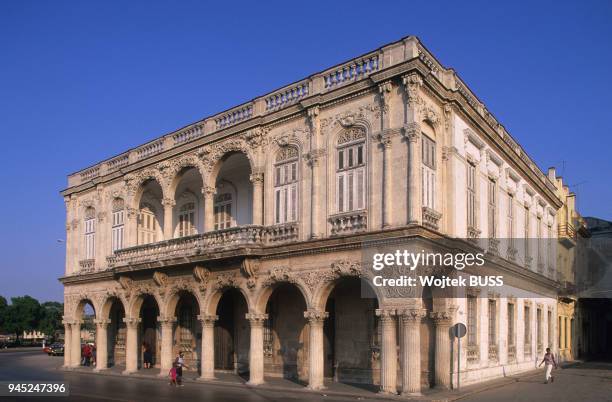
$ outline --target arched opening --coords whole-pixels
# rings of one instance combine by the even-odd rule
[[[107,348],[108,352],[108,367],[120,366],[125,368],[126,356],[126,326],[124,320],[125,316],[125,312],[122,302],[117,298],[113,298],[109,301],[110,305],[108,318],[110,319],[107,336],[108,344]]]
[[[433,293],[431,287],[427,286],[422,289],[422,307],[426,310],[426,315],[422,320],[420,326],[421,356],[421,370],[422,374],[421,383],[426,387],[430,387],[434,385],[435,379],[435,329],[433,321],[429,314],[434,310],[434,302]]]
[[[374,297],[362,297],[362,284],[360,279],[356,277],[345,277],[339,279],[335,284],[325,304],[325,310],[329,315],[324,324],[324,376],[330,380],[337,382],[371,384],[378,384],[380,380],[380,357],[381,339],[376,310],[378,306],[378,300]]]
[[[163,240],[164,211],[162,206],[163,192],[159,183],[154,180],[148,180],[143,185],[141,189],[141,194],[138,207],[139,211],[137,221],[137,244],[140,245],[152,243]]]
[[[158,303],[152,295],[144,295],[139,316],[141,319],[138,343],[139,347],[138,360],[140,368],[145,367],[145,362],[150,363],[151,367],[159,367],[160,363],[161,349],[161,332],[158,319],[160,313]]]
[[[216,193],[214,197],[214,204],[213,208],[214,220],[214,230],[220,230],[235,226],[251,224],[253,221],[253,186],[249,179],[252,172],[250,161],[244,153],[234,152],[227,155],[221,160],[219,170],[215,180]]]
[[[304,314],[307,308],[303,295],[297,286],[287,283],[282,283],[275,288],[267,301],[266,310],[268,317],[264,326],[264,355],[265,359],[264,366],[266,374],[276,377],[281,377],[304,383],[308,381],[308,326]]]
[[[81,322],[78,333],[78,339],[72,339],[73,345],[79,345],[78,346],[78,352],[72,357],[73,361],[73,365],[85,366],[94,368],[96,363],[96,323],[95,325],[96,313],[93,304],[90,300],[85,299],[78,304],[75,315],[76,319]],[[77,347],[73,346],[73,353],[77,351]]]
[[[175,310],[175,315],[177,319],[177,324],[174,331],[173,342],[174,347],[173,356],[180,352],[183,352],[186,365],[193,370],[197,370],[201,361],[201,345],[202,329],[197,317],[199,310],[198,302],[194,295],[185,291],[178,294],[178,301]]]
[[[231,372],[241,375],[245,375],[248,371],[249,363],[250,333],[250,328],[245,316],[248,312],[247,302],[242,294],[238,289],[231,288],[224,291],[217,305],[216,314],[219,317],[215,324],[214,332],[215,348],[214,353],[215,359],[214,366],[216,370]]]
[[[203,207],[203,198],[202,193],[203,181],[200,173],[195,167],[186,167],[180,171],[175,180],[175,185],[174,198],[176,203],[174,207],[173,216],[173,237],[177,238],[202,233],[204,228]]]

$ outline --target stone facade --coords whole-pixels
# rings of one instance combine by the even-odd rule
[[[91,304],[97,316],[98,369],[121,364],[129,374],[141,367],[140,344],[147,341],[163,374],[170,367],[175,353],[181,350],[204,379],[211,379],[219,369],[248,374],[250,384],[262,384],[267,376],[284,376],[306,381],[311,389],[323,388],[324,379],[379,384],[382,393],[414,395],[429,387],[452,387],[457,377],[456,342],[449,337],[450,325],[464,321],[475,335],[461,352],[461,377],[463,385],[531,368],[544,346],[555,347],[557,304],[556,262],[546,247],[529,247],[523,238],[556,239],[557,209],[562,205],[551,182],[453,71],[442,66],[417,38],[409,37],[182,129],[68,177],[68,188],[62,192],[67,208],[66,274],[61,279],[65,287],[66,367],[78,365],[80,325],[85,304]],[[363,260],[364,244],[388,244],[394,241],[487,251],[485,272],[506,276],[506,286],[496,292],[480,294],[474,289],[449,295],[427,288],[411,294],[373,289],[371,298],[362,297],[363,287],[370,283],[371,267]]]

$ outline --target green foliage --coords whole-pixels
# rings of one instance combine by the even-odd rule
[[[18,338],[23,335],[23,331],[29,331],[36,330],[41,331],[47,335],[52,336],[59,330],[63,328],[62,322],[63,308],[63,304],[56,302],[46,302],[41,304],[35,299],[27,295],[20,297],[12,297],[10,306],[4,297],[0,296],[0,332],[16,334]]]

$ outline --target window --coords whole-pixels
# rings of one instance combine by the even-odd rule
[[[195,234],[196,234],[195,219],[195,202],[187,202],[181,206],[179,210],[178,223],[178,233],[179,237],[189,236]]]
[[[531,324],[530,307],[525,305],[524,310],[524,342],[526,346],[525,350],[528,354],[531,350],[527,351],[527,347],[531,345]]]
[[[298,150],[294,147],[291,146],[282,148],[277,156],[275,170],[275,187],[274,191],[275,213],[275,224],[291,222],[295,222],[297,218],[298,190]]]
[[[560,350],[562,347],[562,318],[560,317],[558,317],[558,346]]]
[[[508,303],[508,343],[509,346],[514,346],[515,344],[515,307],[514,303]]]
[[[548,347],[552,347],[553,341],[553,336],[552,317],[552,312],[548,310],[547,317],[547,325],[548,343]]]
[[[553,245],[553,241],[552,226],[549,224],[547,227],[547,262],[548,268],[552,269],[554,264],[554,260]]]
[[[536,226],[537,234],[537,250],[538,254],[537,258],[538,264],[538,269],[540,269],[540,265],[544,263],[542,258],[543,256],[541,244],[542,242],[542,220],[540,216],[538,216],[537,219],[537,228]]]
[[[139,213],[138,220],[138,243],[139,245],[152,243],[157,241],[157,229],[158,228],[157,221],[155,214],[155,210],[151,205],[145,204],[141,209]]]
[[[427,135],[423,134],[421,137],[422,163],[422,205],[435,210],[435,197],[436,175],[436,144],[434,140],[430,139]]]
[[[467,169],[467,223],[468,227],[475,228],[477,227],[476,212],[476,168],[473,164],[468,164]]]
[[[497,226],[496,217],[497,206],[496,191],[496,184],[494,180],[490,179],[488,185],[488,230],[490,238],[496,238],[496,230]]]
[[[508,244],[510,248],[514,248],[514,198],[512,194],[508,194],[508,213],[507,217],[508,237]]]
[[[214,201],[214,229],[219,230],[229,228],[233,226],[232,209],[232,193],[223,193],[215,196]]]
[[[530,226],[530,221],[529,208],[526,206],[524,210],[525,218],[525,222],[524,229],[525,227],[524,239],[525,245],[524,243],[525,251],[525,258],[526,262],[529,260],[530,256],[529,246]]]
[[[338,143],[337,156],[336,191],[336,203],[338,212],[348,212],[363,209],[365,208],[366,179],[365,148],[365,131],[360,128],[351,128],[343,133],[340,137]]]
[[[489,299],[488,304],[488,333],[489,347],[498,345],[497,344],[496,320],[496,300],[493,299]]]
[[[124,248],[124,217],[125,219],[124,203],[123,199],[117,198],[112,202],[112,216],[111,239],[111,247],[113,253],[118,250]]]
[[[95,259],[95,237],[96,225],[95,212],[94,208],[89,207],[85,212],[84,229],[85,251],[85,259]]]
[[[477,345],[477,304],[478,298],[473,295],[468,295],[467,302],[467,326],[468,346],[472,347]]]
[[[542,350],[542,340],[543,342],[542,335],[542,311],[539,307],[536,312],[536,317],[537,335],[536,333],[537,339],[537,346],[538,350]]]
[[[568,319],[566,316],[564,319],[564,348],[568,348],[568,338],[569,340],[568,333]]]

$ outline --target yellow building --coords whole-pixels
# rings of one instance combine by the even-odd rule
[[[557,212],[558,239],[557,250],[557,279],[560,287],[557,308],[557,337],[558,357],[559,361],[570,361],[578,358],[578,315],[576,290],[577,280],[577,272],[585,271],[588,267],[584,244],[589,235],[584,219],[578,212],[576,208],[576,194],[570,191],[568,185],[563,183],[563,177],[557,177],[555,169],[551,168],[548,172],[549,179],[555,184],[557,196],[562,200],[563,205]]]

